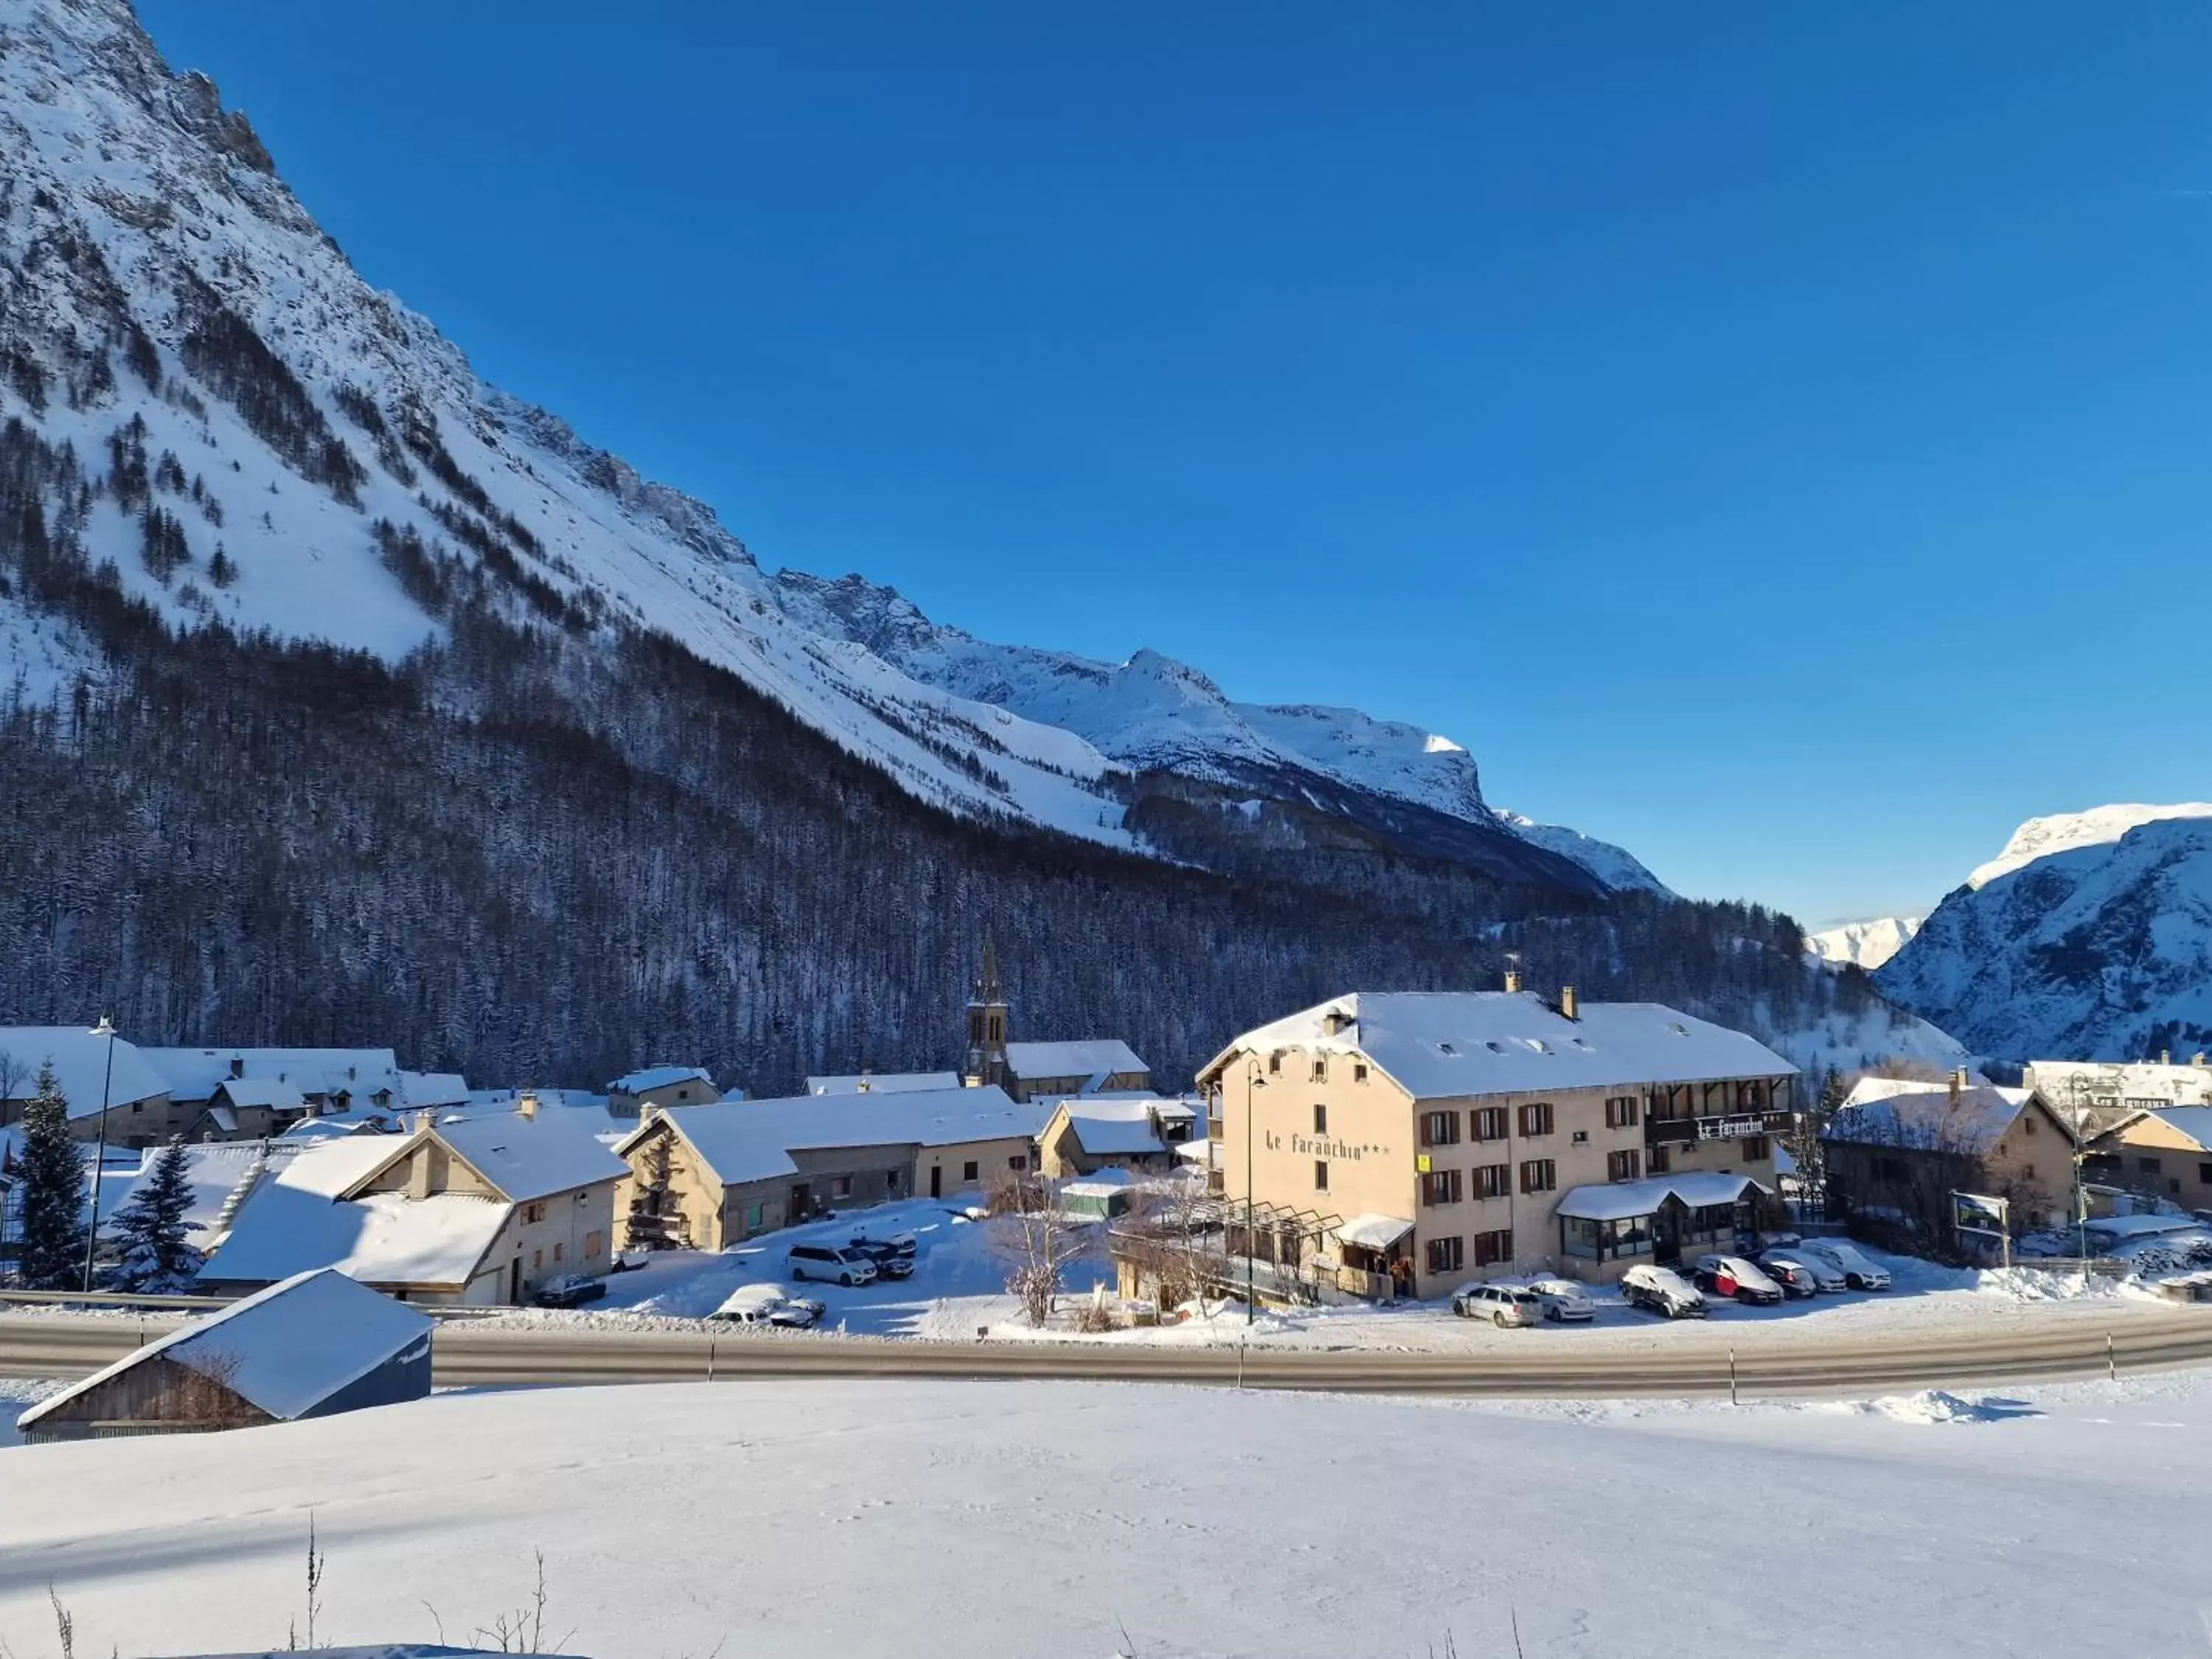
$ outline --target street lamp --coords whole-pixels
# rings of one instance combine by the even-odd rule
[[[1254,1210],[1253,1092],[1267,1085],[1258,1074],[1256,1056],[1250,1060],[1247,1073],[1246,1105],[1247,1133],[1247,1204],[1245,1246],[1248,1329],[1254,1324],[1255,1315]]]
[[[100,1020],[88,1035],[106,1038],[106,1047],[96,1157],[92,1192],[91,1218],[88,1224],[82,1289],[88,1295],[93,1289],[101,1179],[104,1167],[114,1041],[117,1032],[110,1017],[104,1012]]]

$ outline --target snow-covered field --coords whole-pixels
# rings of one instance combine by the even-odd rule
[[[283,1640],[301,1605],[308,1516],[327,1557],[319,1640],[465,1639],[526,1601],[545,1552],[548,1648],[607,1659],[691,1655],[890,1656],[1322,1656],[1490,1655],[1527,1655],[2202,1653],[2212,1588],[2201,1544],[2202,1493],[2212,1484],[2212,1376],[2191,1373],[1967,1396],[1926,1395],[1852,1406],[1494,1406],[1068,1383],[782,1383],[477,1393],[235,1434],[20,1448],[0,1455],[0,1640],[20,1659],[54,1650],[49,1584],[72,1612],[82,1652],[228,1652]]]

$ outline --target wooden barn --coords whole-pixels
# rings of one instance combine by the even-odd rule
[[[202,1432],[293,1420],[423,1397],[431,1391],[431,1318],[326,1267],[295,1275],[160,1339],[29,1408],[17,1420],[25,1443],[172,1432]]]

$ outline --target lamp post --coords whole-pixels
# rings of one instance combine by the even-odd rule
[[[1256,1057],[1253,1058],[1247,1073],[1246,1104],[1247,1135],[1247,1205],[1245,1239],[1247,1322],[1248,1328],[1254,1324],[1255,1315],[1254,1210],[1255,1176],[1254,1169],[1253,1106],[1254,1091],[1267,1086],[1256,1073]]]
[[[93,1291],[100,1189],[106,1149],[109,1092],[112,1086],[112,1053],[116,1030],[110,1017],[103,1012],[100,1022],[88,1035],[106,1038],[106,1047],[96,1157],[92,1192],[91,1216],[88,1224],[82,1289],[88,1294]]]

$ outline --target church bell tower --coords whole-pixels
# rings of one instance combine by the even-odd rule
[[[987,934],[983,945],[981,968],[967,1006],[968,1039],[964,1080],[969,1086],[1005,1084],[1006,1073],[1006,1052],[1009,1009],[1000,978],[994,939]]]

